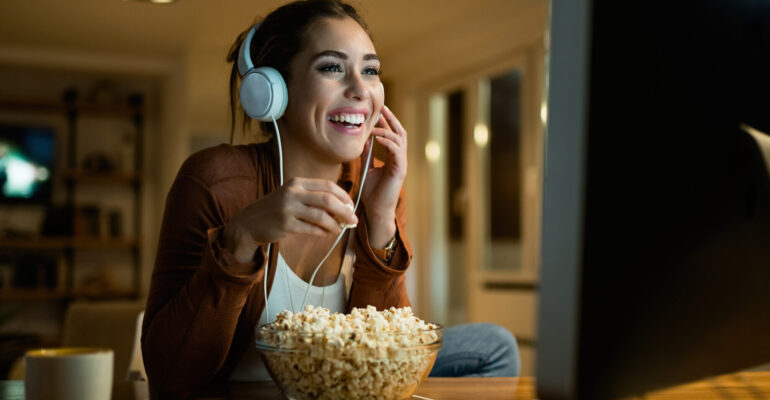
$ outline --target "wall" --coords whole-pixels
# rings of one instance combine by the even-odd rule
[[[394,49],[385,49],[383,56],[383,65],[388,67],[386,77],[391,94],[388,101],[409,133],[409,174],[407,178],[409,237],[415,250],[415,258],[410,269],[413,276],[410,295],[420,315],[430,318],[434,308],[428,282],[431,278],[428,259],[431,238],[430,225],[430,213],[423,212],[430,207],[429,185],[421,185],[430,179],[429,166],[424,155],[425,145],[429,138],[427,115],[427,100],[431,94],[446,88],[453,82],[457,82],[504,63],[525,53],[535,51],[541,54],[546,28],[548,2],[543,0],[510,1],[500,0],[493,6],[480,9],[444,29],[413,40],[409,47]]]

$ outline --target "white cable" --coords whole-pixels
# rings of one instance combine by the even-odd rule
[[[329,250],[315,269],[305,291],[300,309],[304,309],[310,289],[318,272],[323,264],[340,241],[343,235],[349,227],[344,227]],[[365,164],[363,166],[363,173],[354,208],[354,214],[359,204],[370,162],[374,145],[372,136],[370,140],[369,150]],[[271,246],[271,243],[268,243],[267,252],[268,260],[265,266],[265,274],[263,280],[263,285],[265,300],[265,310],[266,314],[265,323],[269,322],[269,298],[267,288],[268,270]],[[274,116],[272,120],[275,130],[278,144],[279,162],[279,168],[280,186],[283,186],[283,161],[281,140],[278,126]],[[287,294],[291,297],[291,293]],[[296,312],[296,310],[291,311]]]
[[[337,245],[348,228],[344,227],[330,249],[316,268],[313,273],[306,289],[301,306],[301,310],[300,311],[304,309],[308,293],[317,273],[323,264]],[[366,162],[363,167],[363,173],[362,178],[354,208],[354,214],[357,209],[360,199],[368,170],[368,168],[371,158],[373,146],[373,135],[370,140],[369,153],[368,153]]]
[[[269,299],[267,289],[268,272],[269,270],[271,247],[272,243],[268,243],[267,250],[267,261],[265,265],[265,273],[263,279],[263,284],[265,303],[265,323],[268,323],[270,314],[269,309]],[[279,162],[279,187],[283,186],[284,181],[283,170],[283,163],[282,148],[279,130],[277,123],[274,117],[271,117],[275,130],[278,144]]]

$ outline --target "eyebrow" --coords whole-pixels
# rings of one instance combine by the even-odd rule
[[[348,55],[342,52],[334,50],[326,50],[320,52],[313,56],[312,61],[324,56],[329,56],[339,58],[344,60],[348,60]],[[378,55],[371,53],[368,54],[364,55],[363,59],[364,61],[375,60],[379,61]]]

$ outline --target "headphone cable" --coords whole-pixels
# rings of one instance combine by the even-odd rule
[[[340,241],[343,234],[350,228],[345,225],[342,230],[329,250],[315,269],[308,284],[300,307],[304,309],[310,289],[318,272],[323,264]],[[265,272],[263,280],[263,287],[265,302],[265,323],[269,323],[269,298],[267,288],[267,283],[270,260],[270,255],[272,243],[268,243],[267,250],[267,261],[265,265]],[[354,214],[359,204],[371,160],[372,152],[374,145],[373,137],[370,137],[370,143],[369,150],[366,161],[363,167],[363,173],[354,208]],[[279,163],[279,179],[280,183],[279,187],[284,185],[283,160],[281,140],[278,126],[275,118],[271,116],[272,121],[274,126],[278,143]],[[291,300],[291,293],[287,293],[287,294]],[[291,311],[296,313],[296,310]]]

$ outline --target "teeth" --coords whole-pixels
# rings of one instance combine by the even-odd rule
[[[360,124],[364,122],[365,118],[363,114],[334,114],[336,115],[326,117],[329,120],[335,122],[342,122],[350,124]]]

